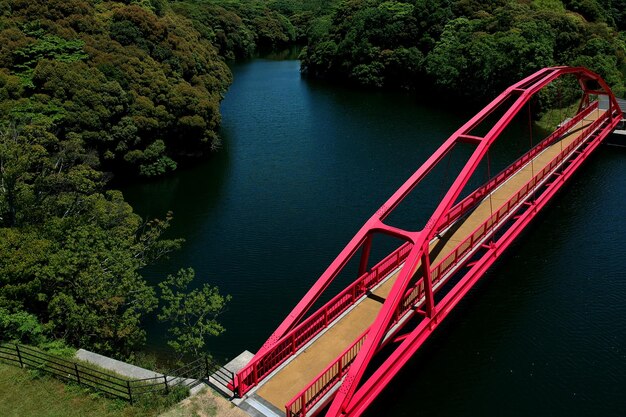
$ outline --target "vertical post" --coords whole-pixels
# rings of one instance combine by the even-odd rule
[[[168,384],[167,377],[166,375],[163,375],[164,380],[165,390],[166,395],[170,394],[169,393],[169,388]]]
[[[133,400],[132,393],[131,389],[130,380],[127,380],[127,387],[129,399],[130,404],[133,405]]]
[[[19,347],[17,344],[15,345],[17,354],[19,361],[21,367],[23,368],[24,366],[23,362],[19,348]]]
[[[361,255],[357,278],[362,276],[367,270],[372,243],[372,239],[371,235],[368,235],[363,246]]]
[[[76,363],[74,363],[75,372],[77,380],[77,381],[79,384],[81,383],[80,378],[78,367],[78,364]]]
[[[232,377],[233,385],[233,396],[237,398],[241,397],[240,396],[239,391],[239,378],[238,374],[231,373]]]
[[[208,357],[206,356],[204,357],[205,361],[205,370],[207,382],[208,382],[210,377],[209,364]]]
[[[432,279],[430,267],[429,250],[428,243],[425,243],[422,256],[422,265],[424,273],[424,281],[426,304],[426,314],[428,318],[432,318],[435,314],[436,310],[434,303],[433,287],[432,283]]]
[[[338,365],[338,378],[341,379],[343,371],[344,370],[342,365],[343,359],[343,357],[342,356],[339,360]]]

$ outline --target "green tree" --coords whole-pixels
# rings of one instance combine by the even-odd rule
[[[46,336],[65,339],[71,344],[106,353],[124,356],[142,345],[146,336],[140,320],[157,306],[155,290],[138,274],[140,269],[179,247],[181,240],[160,240],[172,217],[145,223],[135,214],[118,191],[103,191],[103,175],[93,168],[97,160],[82,148],[80,140],[70,135],[70,140],[60,141],[43,126],[28,125],[22,129],[4,129],[0,133],[0,308],[5,309],[5,317],[14,318],[5,325],[15,334],[15,319],[37,317]],[[23,339],[32,339],[34,331],[23,331]]]
[[[222,296],[217,288],[204,283],[201,287],[190,290],[189,285],[195,277],[194,269],[181,269],[176,275],[168,275],[167,279],[160,283],[162,307],[158,316],[159,320],[169,323],[169,332],[173,338],[167,342],[175,351],[182,355],[187,354],[199,355],[204,347],[208,337],[219,335],[225,331],[224,327],[216,320],[231,299],[230,295]]]
[[[600,72],[618,94],[624,91],[624,75],[626,71],[626,52],[623,33],[616,32],[621,26],[623,13],[610,0],[544,0],[526,1],[502,0],[487,2],[475,0],[397,0],[343,0],[328,19],[330,24],[318,27],[302,53],[302,72],[310,76],[351,81],[356,84],[371,87],[389,87],[410,89],[483,101],[517,80],[545,66],[558,65],[587,65]]]
[[[100,163],[99,169],[116,173],[149,176],[163,175],[175,169],[178,159],[192,155],[203,155],[218,147],[219,103],[232,78],[230,72],[210,40],[202,36],[186,18],[170,11],[165,1],[109,2],[105,8],[80,0],[23,1],[9,0],[10,11],[0,17],[0,92],[5,100],[0,103],[0,120],[19,125],[40,123],[42,116],[46,116],[48,131],[64,141],[70,134],[76,136],[87,150],[96,154]]]

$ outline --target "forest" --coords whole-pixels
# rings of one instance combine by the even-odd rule
[[[535,0],[531,1],[503,0],[485,2],[469,0],[399,1],[354,0],[341,2],[329,17],[325,28],[310,38],[302,56],[302,70],[307,75],[347,81],[361,86],[398,88],[417,91],[434,90],[444,96],[457,96],[483,101],[494,96],[511,83],[543,67],[558,65],[585,66],[603,76],[617,95],[623,96],[625,92],[624,82],[626,71],[626,2],[606,0]]]
[[[142,323],[149,313],[170,324],[171,347],[179,353],[199,353],[205,346],[207,337],[224,332],[217,319],[230,299],[213,286],[193,286],[194,271],[186,268],[157,282],[147,282],[141,270],[180,247],[184,240],[162,238],[173,217],[166,212],[161,219],[141,219],[118,191],[111,188],[110,181],[137,181],[166,175],[180,166],[220,151],[220,102],[233,80],[227,62],[249,58],[260,52],[302,45],[301,61],[303,76],[350,83],[357,87],[401,89],[417,94],[431,93],[477,100],[487,100],[504,87],[541,67],[553,65],[583,65],[601,74],[619,96],[625,94],[626,52],[626,1],[596,0],[456,0],[179,0],[7,0],[0,2],[0,338],[38,345],[62,343],[124,358],[142,348],[147,334]]]

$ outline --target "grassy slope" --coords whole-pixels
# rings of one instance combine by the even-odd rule
[[[35,373],[10,365],[0,362],[0,416],[5,417],[154,417],[159,416],[163,409],[157,405],[151,409],[140,406],[132,406],[125,401],[112,399],[100,396],[92,390],[80,387],[75,384],[66,384],[56,379],[46,376],[42,377]],[[246,413],[235,407],[210,389],[206,389],[202,393],[173,406],[160,417],[247,417]]]
[[[0,363],[0,416],[7,417],[110,417],[148,417],[158,415],[157,410],[148,410],[141,407],[134,407],[121,400],[113,400],[99,396],[92,391],[73,385],[67,385],[55,379],[48,377],[35,377],[29,372],[17,367]]]

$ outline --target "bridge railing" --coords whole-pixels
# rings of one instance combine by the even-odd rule
[[[379,283],[403,262],[412,246],[408,242],[402,245],[372,268],[370,272],[364,274],[282,338],[277,344],[258,358],[254,359],[235,376],[235,388],[239,396],[244,395],[283,363],[298,352],[306,344],[326,328],[345,311],[353,305],[372,288]]]
[[[330,364],[308,385],[291,400],[286,406],[286,417],[302,417],[330,391],[343,377],[356,357],[365,340],[368,330],[367,328],[337,359]]]
[[[492,215],[479,226],[449,254],[435,266],[431,273],[433,284],[437,283],[450,269],[456,265],[461,258],[477,245],[490,230],[497,226],[500,221],[522,200],[530,193],[535,190],[535,186],[539,183],[596,129],[607,119],[608,114],[604,114],[586,127],[576,140],[573,141],[553,158],[550,163],[533,176],[522,188],[499,207],[495,209]]]
[[[329,365],[302,390],[286,404],[286,417],[301,417],[306,416],[307,412],[313,407],[343,378],[363,344],[369,328],[368,328],[336,359]],[[405,295],[393,319],[393,324],[397,323],[418,301],[424,298],[424,281],[421,277],[414,287],[406,291]]]
[[[439,282],[447,272],[459,262],[463,256],[476,247],[485,235],[498,225],[499,221],[503,219],[516,205],[535,189],[536,185],[540,182],[595,130],[605,121],[608,115],[603,115],[583,130],[582,134],[574,141],[553,158],[549,164],[541,170],[516,193],[496,210],[492,215],[479,226],[446,257],[431,270],[433,285]],[[349,368],[361,347],[369,330],[369,328],[360,336],[335,360],[286,404],[286,417],[305,417],[310,410],[341,380]],[[425,296],[423,276],[407,290],[394,315],[393,324],[399,321],[415,306],[424,303]],[[575,123],[568,125],[567,129],[571,128]],[[578,122],[583,118],[578,118]]]
[[[596,101],[568,121],[560,125],[557,129],[528,152],[523,155],[485,184],[477,189],[452,208],[445,217],[440,229],[443,230],[455,221],[469,209],[475,205],[510,176],[514,172],[527,163],[539,153],[549,146],[565,132],[584,118],[598,107],[598,102]]]

